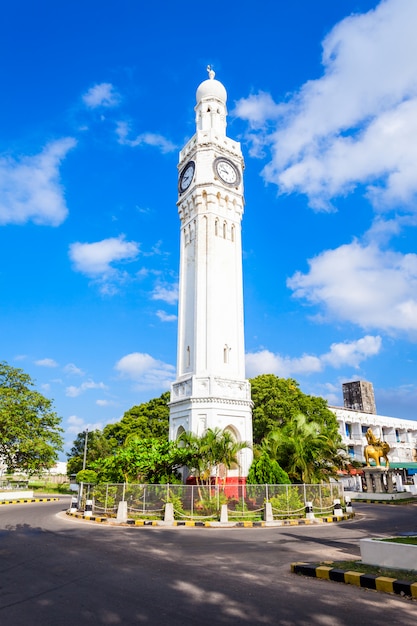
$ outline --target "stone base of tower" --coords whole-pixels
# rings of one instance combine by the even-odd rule
[[[250,386],[248,381],[225,381],[223,391],[226,387],[231,390],[228,397],[199,396],[187,395],[196,385],[195,380],[190,379],[182,383],[185,392],[183,398],[179,392],[179,383],[174,383],[171,395],[170,410],[170,421],[169,440],[174,441],[184,432],[190,432],[199,437],[203,436],[208,429],[226,431],[230,432],[235,441],[240,443],[247,442],[248,446],[238,453],[238,468],[228,470],[228,478],[233,480],[245,478],[248,474],[253,457],[252,448],[252,402],[250,398]],[[214,382],[219,385],[220,378]],[[210,390],[210,383],[206,388]],[[196,381],[201,385],[201,380]]]
[[[230,499],[234,498],[239,499],[246,496],[246,485],[247,481],[246,477],[228,477],[224,479],[217,479],[214,476],[210,478],[210,485],[214,488],[218,488]],[[197,485],[197,479],[193,476],[189,476],[186,481],[186,485]]]

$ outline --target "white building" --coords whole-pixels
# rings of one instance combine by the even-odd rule
[[[402,464],[408,465],[417,462],[417,421],[377,415],[372,413],[366,413],[346,408],[334,407],[328,408],[335,413],[338,423],[343,442],[347,447],[352,458],[361,462],[365,462],[363,451],[367,443],[365,435],[367,429],[371,428],[375,436],[388,443],[391,449],[388,455],[391,464],[398,467]]]
[[[227,94],[223,85],[214,78],[214,72],[209,68],[209,78],[198,87],[196,97],[196,132],[179,154],[178,210],[181,224],[177,361],[176,381],[172,384],[170,408],[170,440],[176,440],[183,430],[201,436],[207,428],[229,430],[237,441],[252,443],[252,406],[249,383],[245,377],[241,227],[244,203],[243,194],[243,159],[239,143],[226,136]],[[229,473],[230,477],[247,475],[252,459],[252,452],[247,447],[240,455],[240,468]]]

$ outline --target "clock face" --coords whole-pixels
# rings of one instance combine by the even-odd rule
[[[217,158],[214,163],[214,168],[216,173],[222,181],[227,184],[235,186],[240,183],[240,174],[238,168],[232,162],[227,159],[223,158]]]
[[[184,192],[190,185],[193,179],[195,170],[195,163],[191,160],[183,169],[180,175],[179,182],[179,188],[180,192]]]

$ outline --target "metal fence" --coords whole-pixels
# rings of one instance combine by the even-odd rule
[[[126,501],[129,517],[135,519],[163,519],[165,503],[172,503],[176,520],[211,520],[218,519],[222,504],[227,504],[229,519],[261,519],[266,502],[271,503],[274,519],[305,517],[306,502],[311,502],[315,515],[329,514],[333,507],[335,498],[343,501],[343,486],[337,483],[306,485],[244,485],[240,484],[198,485],[174,485],[128,484],[115,484],[84,485],[80,507],[84,510],[86,500],[92,500],[94,515],[116,516],[119,502]]]

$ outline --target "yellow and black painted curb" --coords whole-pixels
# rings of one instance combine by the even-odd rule
[[[326,565],[322,565],[306,563],[291,563],[291,572],[296,574],[350,584],[364,588],[378,591],[406,596],[417,599],[417,582],[410,582],[389,577],[363,573],[356,571],[339,569]]]
[[[48,502],[59,501],[59,498],[34,498],[30,499],[22,499],[6,500],[2,500],[0,501],[0,505],[7,504],[16,504],[31,503]]]
[[[285,526],[293,526],[314,525],[318,523],[331,523],[345,521],[354,517],[354,513],[350,514],[345,514],[341,517],[331,516],[324,518],[317,518],[314,520],[305,519],[291,520],[284,520],[272,522],[258,521],[254,522],[248,521],[232,521],[222,524],[217,521],[175,521],[168,525],[174,527],[181,527],[226,528],[230,527],[241,528],[267,528]],[[98,523],[116,523],[115,518],[96,516],[87,516],[83,513],[67,511],[67,515],[81,519]],[[146,526],[168,526],[159,520],[133,520],[133,519],[117,525],[137,526],[141,527]]]

